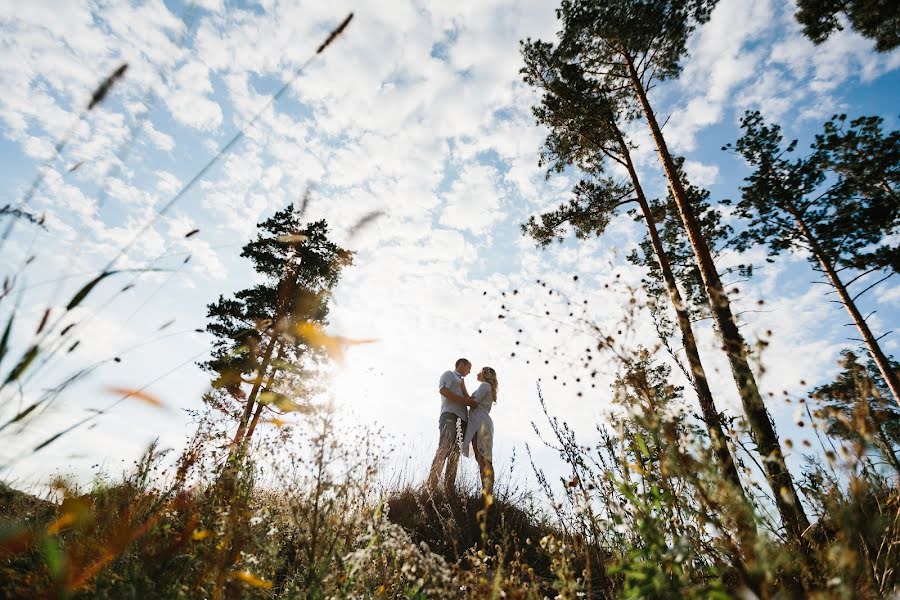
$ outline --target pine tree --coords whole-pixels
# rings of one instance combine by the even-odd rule
[[[709,247],[678,172],[677,162],[669,150],[647,93],[660,81],[677,77],[681,70],[680,62],[685,53],[688,38],[698,25],[708,20],[717,0],[609,0],[601,3],[588,0],[564,0],[556,13],[563,27],[560,33],[559,50],[566,62],[580,65],[591,78],[603,83],[611,90],[628,95],[630,115],[642,115],[649,129],[703,281],[710,308],[727,354],[753,439],[764,460],[764,469],[784,526],[793,538],[798,540],[809,524],[784,458],[775,429],[761,396],[749,363],[747,346],[740,333]]]
[[[858,358],[851,350],[844,350],[841,355],[842,370],[832,382],[819,386],[812,390],[811,396],[822,407],[815,412],[826,422],[826,434],[866,447],[873,445],[900,477],[900,463],[895,448],[900,442],[900,406],[889,399],[889,391],[877,365],[871,359],[864,364],[860,363]],[[896,373],[900,367],[896,362],[891,366]]]
[[[613,385],[614,403],[625,407],[617,421],[622,447],[619,453],[622,473],[629,473],[620,483],[620,489],[628,502],[635,538],[624,548],[626,557],[618,567],[624,573],[623,592],[627,597],[690,597],[689,574],[704,573],[709,567],[696,550],[709,542],[704,541],[710,525],[718,530],[717,542],[730,558],[735,578],[746,588],[759,593],[761,581],[746,567],[757,559],[752,539],[743,539],[740,549],[732,540],[729,531],[736,521],[741,536],[746,535],[742,522],[752,520],[751,509],[742,501],[734,503],[730,494],[722,494],[720,479],[714,469],[707,470],[705,448],[698,453],[687,440],[702,437],[702,432],[685,417],[681,388],[670,384],[671,371],[668,365],[658,363],[647,350],[639,347],[633,356],[623,358],[622,370]]]
[[[560,172],[570,165],[577,165],[586,176],[573,189],[573,199],[555,210],[530,219],[522,230],[543,246],[563,237],[562,227],[568,222],[578,238],[602,234],[609,223],[626,206],[636,204],[646,224],[652,267],[665,288],[675,312],[689,366],[688,376],[696,391],[701,409],[723,476],[741,490],[740,478],[727,444],[720,416],[711,393],[700,357],[687,306],[683,299],[658,232],[654,214],[644,193],[631,154],[631,147],[620,128],[622,101],[619,95],[588,79],[578,65],[559,61],[551,44],[526,40],[521,47],[525,66],[521,71],[525,82],[543,92],[540,104],[532,109],[537,121],[550,129],[539,162],[550,171]],[[623,166],[628,173],[630,185],[617,183],[605,174],[606,161]]]
[[[344,268],[352,263],[352,254],[328,240],[328,224],[323,220],[304,224],[292,204],[258,225],[257,238],[244,246],[240,256],[250,259],[261,280],[257,285],[238,291],[230,298],[221,297],[208,307],[208,332],[215,336],[212,358],[201,365],[213,375],[213,392],[206,397],[209,404],[238,422],[232,447],[246,445],[265,409],[279,413],[302,410],[308,405],[305,398],[309,381],[327,362],[327,357],[316,342],[316,335],[327,322],[330,294]]]
[[[685,290],[686,306],[692,321],[710,317],[709,303],[705,290],[703,280],[670,190],[669,190],[665,200],[656,199],[650,200],[650,208],[658,225],[659,233],[675,278]],[[684,173],[683,158],[677,157],[676,164],[686,193],[704,238],[709,243],[714,260],[723,251],[730,248],[734,232],[733,228],[723,220],[721,211],[711,203],[709,191],[691,184]],[[644,281],[645,286],[650,294],[655,297],[660,295],[658,264],[649,239],[640,241],[640,248],[629,254],[628,260],[634,264],[644,266],[649,272]],[[724,270],[722,275],[735,275],[742,280],[752,275],[752,265],[740,264]],[[642,220],[639,214],[636,220]]]
[[[667,533],[674,538],[684,535],[684,529],[689,521],[679,509],[677,484],[665,465],[667,453],[672,449],[671,440],[677,439],[684,428],[684,418],[680,411],[682,400],[682,388],[671,385],[671,369],[667,365],[657,363],[646,349],[639,347],[634,358],[627,362],[613,384],[613,402],[625,409],[622,425],[623,429],[623,440],[631,452],[644,494],[649,496],[651,486],[659,486],[668,497],[668,501],[660,503],[660,510],[667,511],[665,518],[671,528]]]
[[[795,18],[803,27],[803,33],[816,44],[820,44],[829,38],[832,33],[843,29],[841,17],[846,18],[851,28],[866,37],[876,41],[876,51],[887,52],[900,45],[900,4],[893,0],[798,0]]]
[[[846,115],[835,116],[823,125],[823,132],[815,136],[812,159],[819,169],[833,173],[836,178],[830,197],[864,197],[868,206],[866,219],[870,219],[875,228],[885,231],[896,225],[900,206],[900,130],[883,132],[883,118],[873,116],[856,118],[846,127]],[[895,272],[900,271],[900,243],[889,244],[883,240],[874,248],[855,247],[847,265],[855,269],[889,269]],[[852,223],[837,223],[841,227]]]
[[[808,157],[789,158],[797,144],[796,140],[784,146],[780,126],[766,124],[759,112],[747,112],[741,121],[745,133],[733,146],[755,168],[742,188],[742,199],[737,205],[737,213],[750,221],[738,239],[738,248],[744,250],[757,244],[765,244],[773,255],[792,248],[805,251],[815,269],[821,273],[847,311],[895,400],[900,402],[900,382],[856,302],[861,295],[896,272],[900,246],[888,237],[900,224],[900,203],[895,201],[899,178],[900,134],[882,135],[879,118],[865,117],[853,121],[845,133],[835,121],[843,125],[845,117],[835,117],[824,126],[825,133],[817,138]],[[850,294],[849,284],[884,268],[887,273],[858,293]],[[840,274],[849,268],[863,271],[845,282]]]

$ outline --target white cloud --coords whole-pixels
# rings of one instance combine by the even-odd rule
[[[166,102],[170,110],[171,115],[179,122],[201,130],[210,130],[222,124],[223,114],[219,104],[208,97],[214,91],[209,78],[209,69],[200,62],[190,62],[179,68],[174,77],[175,87],[166,97]]]
[[[878,300],[881,303],[892,305],[896,307],[900,307],[900,286],[885,286],[877,288]]]
[[[477,164],[468,164],[460,171],[445,196],[447,203],[442,212],[440,219],[442,225],[458,229],[464,229],[476,234],[486,233],[491,226],[501,218],[499,207],[505,194],[497,185],[499,175],[493,167]]]
[[[698,161],[690,160],[684,161],[684,167],[688,180],[694,185],[701,187],[708,187],[714,184],[718,181],[719,174],[719,170],[718,166],[705,164]]]
[[[154,146],[166,152],[172,151],[175,147],[175,143],[173,137],[160,131],[154,127],[150,121],[144,123],[145,132]]]
[[[837,103],[831,96],[843,83],[857,78],[864,83],[900,66],[900,52],[885,55],[872,52],[872,42],[849,30],[841,32],[817,47],[803,36],[793,16],[794,6],[790,3],[767,0],[722,0],[716,7],[708,24],[700,28],[689,44],[690,57],[678,82],[662,87],[663,106],[675,99],[671,122],[666,130],[667,140],[676,151],[685,152],[697,150],[696,135],[706,127],[719,123],[735,110],[760,109],[770,118],[777,119],[798,108],[806,118],[818,118],[834,108]]]
[[[682,152],[696,149],[694,137],[699,130],[722,119],[724,108],[732,91],[757,73],[761,55],[760,50],[750,48],[767,29],[772,21],[772,0],[722,0],[714,10],[710,22],[701,28],[690,44],[690,58],[677,85],[691,98],[683,109],[673,111],[673,125],[667,129],[667,138]]]
[[[190,3],[203,8],[210,11],[221,11],[224,7],[224,0],[190,0]]]
[[[164,170],[160,170],[156,172],[158,180],[155,188],[165,197],[171,197],[181,189],[183,185],[179,178],[171,173]]]

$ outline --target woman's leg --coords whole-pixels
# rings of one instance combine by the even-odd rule
[[[483,458],[482,464],[483,464],[482,470],[483,472],[482,478],[483,482],[483,486],[486,492],[486,494],[493,495],[494,473],[492,461],[488,459]]]
[[[492,494],[493,484],[493,470],[491,462],[485,459],[478,447],[477,438],[477,434],[472,441],[475,457],[479,466],[480,475],[482,484],[482,491],[486,494]]]

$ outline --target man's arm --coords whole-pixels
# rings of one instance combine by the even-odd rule
[[[439,393],[446,398],[451,400],[465,404],[467,399],[452,392],[449,388],[444,387],[440,389]]]
[[[472,408],[476,407],[478,403],[473,398],[468,392],[465,385],[465,382],[462,378],[460,382],[463,397],[462,401],[467,407]]]
[[[452,392],[447,388],[443,388],[439,391],[441,395],[449,399],[460,403],[468,407],[473,408],[479,404],[474,399],[468,396],[460,396]]]

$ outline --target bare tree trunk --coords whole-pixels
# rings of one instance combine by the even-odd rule
[[[732,482],[743,496],[743,489],[735,463],[727,444],[720,416],[716,408],[701,359],[687,309],[682,298],[659,235],[656,224],[624,140],[620,139],[620,144],[626,164],[646,225],[653,249],[675,312],[692,377],[692,381],[720,468],[726,480]]]
[[[264,405],[257,401],[256,409],[251,420],[244,439],[249,440],[252,436],[259,421]],[[275,378],[280,369],[276,366],[269,375],[265,388],[271,388]],[[277,355],[275,360],[278,361],[283,357],[284,351],[284,343],[280,341]]]
[[[900,403],[900,381],[871,331],[865,319],[856,306],[846,287],[840,279],[833,266],[831,261],[806,224],[796,206],[791,204],[786,207],[794,218],[801,233],[807,241],[820,266],[831,284],[838,294],[841,304],[843,304],[860,334],[896,402]]]
[[[233,448],[242,443],[249,422],[254,410],[257,398],[270,363],[272,355],[276,345],[279,345],[279,338],[276,332],[273,330],[271,338],[267,346],[258,368],[256,377],[253,386],[245,404],[245,407],[232,443]],[[273,327],[277,326],[273,323]]]
[[[289,311],[289,298],[295,286],[295,267],[290,263],[279,283],[277,291],[278,300],[271,326],[271,337],[259,366],[254,384],[249,395],[232,444],[233,449],[242,443],[249,422],[254,412],[254,404],[261,388],[262,384],[271,361],[272,353],[277,345],[279,349],[279,357],[283,347],[283,341],[281,336],[285,325],[284,319]],[[261,410],[261,406],[256,409],[257,418]]]
[[[773,491],[774,500],[786,530],[798,541],[809,524],[784,458],[773,423],[762,399],[748,361],[746,345],[737,327],[726,295],[707,244],[704,239],[670,153],[631,57],[623,50],[622,55],[625,60],[631,85],[640,103],[656,146],[677,207],[697,261],[713,315],[724,344],[754,441],[762,457],[767,480]]]

